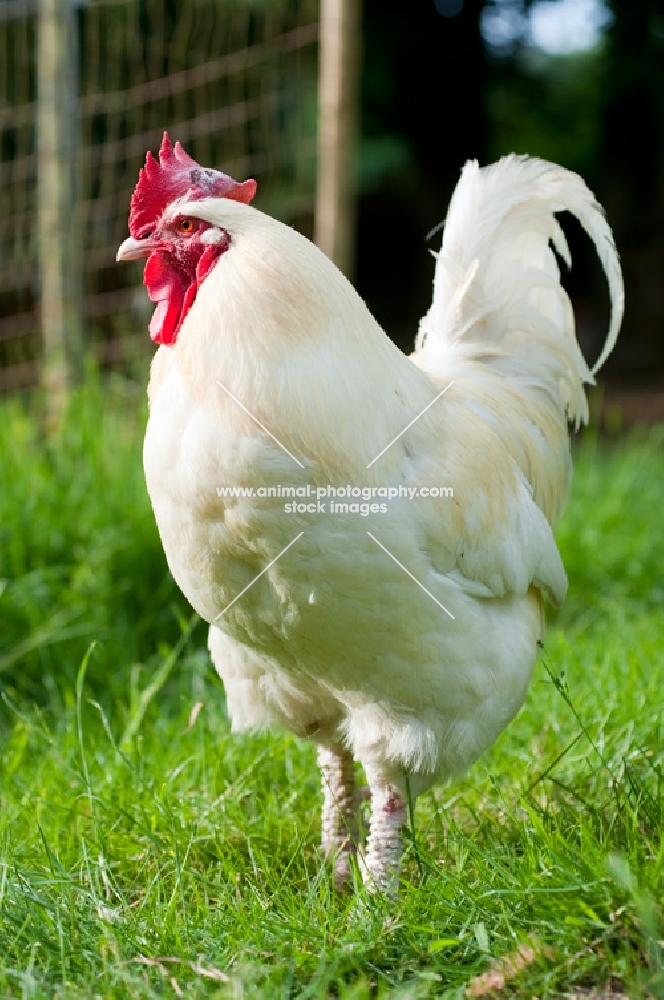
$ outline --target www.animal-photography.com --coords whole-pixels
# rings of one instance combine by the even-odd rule
[[[4,471],[0,510],[0,996],[25,1000],[208,998],[235,1000],[545,1000],[664,1000],[663,732],[664,674],[664,7],[650,0],[182,0],[0,0],[0,445]]]

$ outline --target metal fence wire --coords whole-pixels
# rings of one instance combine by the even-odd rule
[[[86,346],[95,350],[102,364],[130,359],[149,339],[144,331],[152,307],[140,285],[140,269],[115,265],[115,249],[126,236],[129,201],[147,150],[157,151],[165,127],[201,165],[220,168],[240,180],[253,176],[259,183],[255,204],[311,235],[315,195],[318,3],[314,0],[123,0],[77,5],[79,95],[77,103],[76,156],[77,198],[72,225],[83,238],[83,279]],[[41,353],[37,227],[37,111],[36,74],[38,19],[37,4],[19,0],[0,0],[0,392],[31,385],[38,380]]]

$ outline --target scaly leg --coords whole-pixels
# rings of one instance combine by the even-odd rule
[[[333,861],[335,888],[341,888],[350,879],[350,859],[357,852],[358,838],[358,816],[360,797],[356,784],[353,758],[349,751],[339,745],[332,747],[320,745],[318,749],[318,763],[321,769],[324,801],[322,812],[322,848],[325,855]]]
[[[391,896],[396,895],[403,848],[401,829],[407,825],[407,801],[405,785],[382,781],[376,782],[369,778],[372,802],[370,829],[362,868],[365,884],[369,890],[383,892]]]

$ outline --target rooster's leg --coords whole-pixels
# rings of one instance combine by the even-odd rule
[[[370,829],[363,861],[363,873],[365,884],[370,891],[380,891],[392,896],[396,894],[403,847],[401,829],[407,824],[407,800],[405,788],[388,781],[375,782],[369,779],[372,803]]]
[[[339,745],[331,747],[321,745],[318,749],[318,763],[321,769],[324,800],[322,814],[322,848],[325,856],[332,860],[334,867],[334,880],[336,888],[340,888],[350,879],[350,859],[357,852],[358,836],[358,816],[360,797],[356,784],[353,758],[349,751]]]

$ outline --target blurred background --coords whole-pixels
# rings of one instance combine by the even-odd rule
[[[316,238],[350,276],[389,335],[405,350],[411,349],[419,318],[428,307],[433,269],[427,233],[442,220],[462,163],[472,157],[484,163],[512,150],[543,156],[581,173],[606,208],[624,264],[628,308],[620,342],[602,377],[628,419],[664,417],[664,141],[664,4],[657,0],[364,0],[117,0],[0,0],[0,393],[76,380],[89,353],[105,368],[141,379],[153,349],[146,331],[151,306],[141,285],[141,268],[115,265],[115,250],[125,236],[129,199],[147,149],[157,150],[164,127],[201,163],[259,181],[256,205]],[[574,269],[566,280],[575,305],[581,343],[589,357],[597,354],[609,311],[602,279],[584,235],[569,224]],[[330,55],[322,76],[326,44]]]

